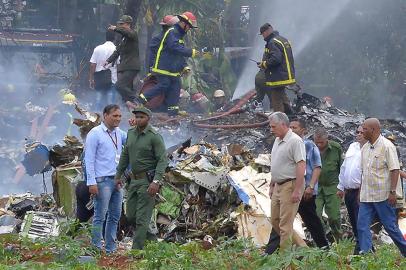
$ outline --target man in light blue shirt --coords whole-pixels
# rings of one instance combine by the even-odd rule
[[[328,248],[329,246],[321,221],[317,214],[316,209],[315,198],[317,194],[317,189],[318,187],[317,182],[321,172],[322,163],[320,153],[318,148],[312,140],[304,139],[306,154],[306,163],[305,186],[305,191],[302,199],[299,205],[298,213],[301,215],[302,219],[310,233],[314,241],[319,248]],[[307,131],[306,126],[306,122],[302,119],[293,119],[290,124],[290,128],[303,139],[303,138]]]
[[[123,192],[122,188],[116,185],[114,179],[123,144],[125,143],[126,133],[118,127],[121,121],[121,111],[118,105],[112,104],[105,107],[103,111],[103,122],[98,126],[93,128],[87,135],[85,146],[85,159],[87,183],[89,187],[89,191],[94,197],[94,214],[92,230],[92,244],[99,249],[102,249],[101,240],[102,238],[103,224],[106,218],[105,236],[104,234],[106,252],[110,253],[115,251],[117,247],[116,243],[118,222],[120,218],[122,208]]]

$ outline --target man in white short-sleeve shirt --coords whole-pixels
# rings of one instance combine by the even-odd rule
[[[106,106],[106,105],[115,103],[115,93],[116,91],[115,86],[117,79],[117,66],[115,63],[111,64],[105,68],[104,65],[109,56],[117,49],[113,42],[115,38],[115,32],[108,30],[106,33],[106,42],[102,44],[97,46],[94,50],[90,60],[89,85],[90,88],[96,90],[95,109],[100,110]]]

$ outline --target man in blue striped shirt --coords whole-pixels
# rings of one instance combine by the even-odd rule
[[[116,186],[114,178],[123,145],[126,139],[126,133],[118,127],[121,121],[121,111],[118,105],[112,104],[105,107],[103,111],[103,122],[98,126],[93,128],[87,135],[85,147],[85,159],[87,182],[87,186],[89,186],[89,191],[94,197],[94,214],[92,230],[92,244],[99,249],[102,249],[101,240],[102,238],[103,224],[106,218],[105,236],[104,234],[106,252],[110,253],[115,251],[117,247],[116,243],[118,222],[121,215],[123,195],[122,187]]]
[[[310,233],[314,241],[319,248],[328,248],[329,246],[322,223],[317,214],[315,200],[317,193],[318,186],[317,182],[320,175],[322,165],[320,153],[318,148],[313,141],[303,138],[307,131],[306,122],[302,119],[293,119],[290,124],[292,131],[298,135],[304,140],[306,152],[306,163],[305,186],[304,194],[299,206],[298,212]]]

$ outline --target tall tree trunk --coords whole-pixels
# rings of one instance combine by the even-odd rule
[[[130,15],[133,19],[134,24],[136,23],[141,5],[142,4],[142,0],[127,0],[126,8],[125,9],[125,13],[126,15]]]

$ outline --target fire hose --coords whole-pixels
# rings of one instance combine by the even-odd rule
[[[252,90],[245,95],[244,95],[236,105],[226,112],[219,115],[214,116],[207,118],[193,121],[193,125],[199,128],[218,129],[216,128],[223,129],[233,129],[252,128],[256,128],[268,125],[269,121],[267,115],[263,113],[257,113],[255,114],[261,117],[266,118],[266,121],[259,122],[250,124],[223,124],[219,125],[211,124],[206,124],[200,123],[207,121],[222,118],[229,115],[237,113],[242,112],[241,107],[247,103],[252,97],[256,95],[255,90]]]
[[[269,120],[267,115],[263,113],[256,113],[256,115],[267,119],[266,121],[249,124],[225,124],[219,125],[209,124],[197,123],[193,123],[194,126],[199,128],[216,129],[235,129],[256,128],[268,125],[269,124]]]

